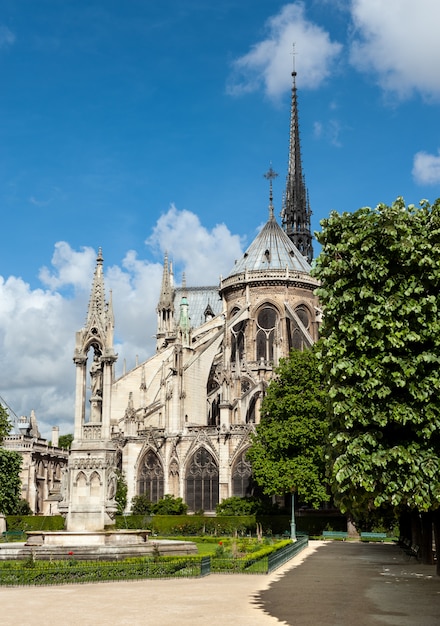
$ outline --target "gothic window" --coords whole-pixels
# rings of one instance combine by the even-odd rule
[[[253,492],[252,477],[252,468],[250,463],[246,458],[246,452],[243,452],[238,458],[234,465],[232,472],[232,495],[235,496],[242,497],[251,496]]]
[[[256,419],[256,409],[257,395],[256,395],[252,397],[252,398],[249,405],[246,416],[246,423],[255,423]]]
[[[244,358],[245,348],[245,337],[246,319],[234,325],[231,331],[231,361],[234,362],[238,359],[238,360],[242,360]]]
[[[217,361],[214,361],[211,366],[208,378],[207,387],[207,393],[209,394],[213,391],[219,387],[218,377],[217,375],[217,371],[219,364]]]
[[[266,306],[259,311],[257,318],[256,345],[256,356],[257,360],[263,360],[267,362],[273,361],[274,355],[275,332],[278,316],[276,310],[272,307]]]
[[[249,380],[245,378],[241,380],[241,391],[242,395],[244,395],[250,390],[251,386],[251,384]]]
[[[295,319],[288,320],[288,326],[289,348],[301,351],[307,348],[308,344],[304,339],[304,334],[298,323]],[[311,321],[309,309],[304,305],[299,305],[295,310],[295,312],[305,329],[309,330]]]
[[[208,511],[214,510],[219,501],[219,473],[217,465],[212,455],[205,449],[205,448],[201,448],[195,452],[188,467],[186,474],[186,501],[190,510],[195,511],[201,510]]]
[[[143,459],[140,466],[138,482],[138,495],[144,495],[152,502],[156,502],[164,497],[164,475],[162,463],[154,451],[150,449],[148,450]]]
[[[208,414],[208,425],[213,426],[218,425],[220,421],[220,396],[218,395],[212,402]]]

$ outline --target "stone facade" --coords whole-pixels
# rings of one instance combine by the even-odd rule
[[[34,514],[49,515],[59,514],[58,504],[61,497],[61,480],[63,472],[67,465],[68,451],[58,447],[58,428],[54,428],[52,434],[52,445],[45,439],[40,437],[34,412],[32,412],[29,420],[24,416],[20,418],[18,425],[20,433],[5,437],[2,444],[4,448],[18,452],[22,458],[22,465],[20,474],[22,489],[21,498],[27,501]]]

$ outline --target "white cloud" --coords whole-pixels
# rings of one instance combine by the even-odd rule
[[[188,285],[218,285],[220,275],[227,275],[232,268],[235,260],[241,255],[242,243],[239,236],[231,234],[224,224],[217,224],[210,232],[201,224],[197,215],[185,210],[179,212],[173,204],[168,212],[160,217],[151,237],[145,242],[150,246],[159,248],[163,251],[168,251],[170,258],[175,262],[175,270],[181,269],[185,272]],[[175,271],[175,281],[180,282],[181,278]]]
[[[270,18],[267,23],[268,37],[254,45],[249,52],[234,62],[233,71],[228,88],[229,94],[236,95],[257,90],[262,86],[269,97],[277,97],[291,87],[290,73],[292,66],[292,47],[294,43],[297,55],[295,63],[298,70],[298,82],[302,88],[316,88],[329,76],[332,65],[341,52],[342,44],[331,41],[329,34],[323,28],[307,19],[303,2],[297,2],[284,6],[278,14]]]
[[[0,277],[0,394],[18,416],[29,415],[34,408],[41,433],[50,439],[52,425],[59,425],[61,434],[73,431],[75,370],[72,360],[76,331],[80,329],[85,320],[96,259],[97,251],[86,247],[74,251],[67,242],[57,242],[50,266],[41,269],[39,275],[43,288],[33,289],[20,278],[12,276],[6,278]],[[128,370],[134,366],[136,354],[141,362],[155,351],[156,307],[159,296],[162,276],[162,262],[142,260],[135,251],[127,251],[122,263],[106,267],[104,254],[105,285],[107,300],[111,289],[115,316],[115,350],[119,355],[116,370],[120,375],[125,358]],[[188,211],[179,211],[173,206],[161,216],[147,242],[164,254],[166,249],[179,268],[186,273],[188,285],[217,284],[220,273],[227,274],[242,251],[239,236],[231,234],[224,225],[217,225],[211,231],[204,227],[197,216]],[[176,282],[180,284],[181,274],[176,273]]]
[[[91,248],[84,247],[81,251],[74,251],[67,242],[62,241],[55,244],[55,250],[51,260],[51,263],[55,271],[51,271],[46,267],[41,268],[39,275],[41,282],[48,287],[52,289],[59,289],[68,286],[72,286],[77,289],[83,289],[90,286],[88,279],[92,271],[96,257],[96,252]]]
[[[0,49],[2,48],[6,48],[14,44],[16,39],[15,35],[14,34],[10,29],[3,25],[0,25]]]
[[[416,183],[432,185],[440,183],[440,149],[437,155],[428,154],[422,150],[414,155],[412,174]]]
[[[376,74],[380,85],[385,91],[390,92],[401,98],[408,97],[413,91],[417,91],[428,99],[438,99],[440,95],[440,74],[438,70],[440,59],[440,38],[438,32],[438,26],[440,19],[440,3],[436,0],[385,0],[352,0],[351,12],[354,28],[351,46],[351,61],[358,70]]]

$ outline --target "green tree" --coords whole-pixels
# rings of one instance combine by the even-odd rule
[[[22,458],[17,452],[4,449],[0,447],[0,513],[7,514],[13,514],[19,505],[21,494],[21,488],[20,471],[22,462]],[[0,446],[12,427],[6,409],[0,404]]]
[[[380,204],[376,209],[364,208],[353,213],[333,214],[322,222],[322,232],[317,235],[322,249],[313,274],[322,281],[318,294],[325,311],[321,334],[323,338],[320,358],[324,374],[328,381],[328,394],[331,402],[329,458],[336,498],[342,510],[361,514],[376,509],[411,510],[428,520],[427,528],[435,522],[439,539],[440,464],[440,200],[431,206],[427,201],[422,201],[419,208],[408,206],[399,198],[390,206]]]
[[[152,511],[153,503],[149,500],[147,496],[143,495],[138,495],[133,497],[132,502],[132,515],[149,515]]]
[[[187,513],[188,506],[184,503],[182,498],[173,496],[169,494],[165,494],[164,497],[152,506],[152,513],[160,515],[183,515]]]
[[[14,514],[19,506],[21,495],[21,488],[20,471],[22,462],[22,458],[17,452],[4,449],[0,447],[0,512],[6,515],[10,514]]]
[[[58,446],[61,448],[66,449],[70,449],[72,443],[74,438],[73,434],[66,434],[64,435],[60,435],[59,437],[59,441]]]
[[[11,429],[11,425],[7,411],[0,403],[0,446],[3,441],[4,437],[8,435]]]
[[[116,472],[117,478],[117,485],[115,499],[117,503],[118,509],[118,514],[122,514],[125,510],[127,503],[127,493],[128,489],[126,480],[124,475],[121,471],[117,470]]]
[[[276,378],[270,383],[261,408],[261,421],[256,427],[256,433],[252,438],[252,444],[247,455],[252,464],[253,477],[266,494],[284,494],[295,492],[300,500],[316,507],[329,499],[325,470],[324,454],[326,435],[326,392],[324,388],[322,376],[319,370],[314,348],[305,352],[292,351],[289,359],[283,359],[276,371]]]

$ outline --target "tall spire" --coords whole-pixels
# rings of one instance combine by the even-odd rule
[[[308,195],[302,170],[302,165],[300,143],[297,99],[296,76],[295,66],[292,72],[292,90],[289,152],[288,169],[286,183],[286,189],[283,202],[282,215],[282,226],[295,246],[310,263],[313,258],[313,253],[311,229],[311,213]]]
[[[102,249],[99,247],[96,265],[87,314],[87,321],[88,325],[94,320],[98,320],[101,322],[103,329],[105,326],[105,297],[103,271],[103,262]]]
[[[156,345],[157,351],[166,346],[171,337],[175,335],[174,320],[174,291],[172,270],[171,265],[168,260],[168,254],[165,252],[164,260],[162,280],[161,292],[156,311],[158,316],[157,321]]]

